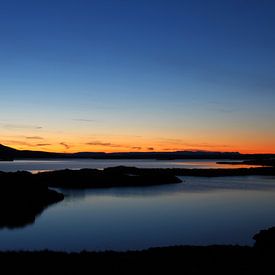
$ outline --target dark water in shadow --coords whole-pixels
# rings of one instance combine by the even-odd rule
[[[163,246],[183,244],[201,245],[212,244],[253,244],[252,237],[259,229],[275,226],[275,177],[248,176],[241,177],[202,178],[182,177],[184,181],[180,184],[149,187],[116,188],[80,191],[72,190],[65,190],[66,197],[64,201],[47,209],[36,221],[34,225],[25,228],[12,230],[4,229],[0,230],[0,249],[45,249],[75,251],[84,250],[100,250],[113,249],[117,250],[140,249],[155,246]]]

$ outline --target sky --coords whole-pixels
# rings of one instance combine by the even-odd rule
[[[19,149],[65,152],[92,151],[117,152],[134,151],[170,151],[183,150],[238,151],[244,153],[275,153],[275,1],[269,0],[103,0],[0,0],[0,143]]]

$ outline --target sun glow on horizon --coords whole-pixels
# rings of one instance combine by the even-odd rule
[[[35,142],[34,143],[15,140],[0,142],[1,144],[20,150],[42,151],[47,152],[67,153],[90,152],[118,153],[121,152],[165,152],[188,151],[197,151],[220,152],[237,152],[245,154],[275,154],[275,147],[260,145],[256,146],[252,144],[250,145],[247,144],[242,147],[232,146],[222,146],[211,144],[203,144],[195,146],[191,144],[187,145],[183,145],[172,143],[166,143],[166,144],[150,140],[137,143],[132,143],[127,140],[127,143],[119,142],[121,143],[114,142],[112,143],[108,141],[100,141],[96,140],[92,142],[82,143],[67,141],[60,142],[60,141],[48,143],[44,142],[39,143]]]
[[[106,1],[72,1],[68,4],[65,0],[45,1],[14,1],[1,1],[0,24],[6,27],[1,31],[0,58],[0,143],[22,150],[36,150],[54,152],[136,152],[197,150],[250,153],[275,153],[275,92],[274,76],[275,20],[274,11],[275,1],[253,1],[249,5],[244,1],[179,1],[162,1],[158,6],[152,1]]]

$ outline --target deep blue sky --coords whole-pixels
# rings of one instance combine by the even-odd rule
[[[153,146],[160,148],[168,147],[161,140],[174,140],[173,145],[180,149],[188,148],[213,149],[235,149],[247,151],[264,150],[265,145],[274,151],[275,89],[275,1],[256,0],[200,1],[121,0],[27,1],[0,0],[0,137],[3,142],[11,145],[24,146],[24,139],[28,132],[51,140],[51,145],[56,147],[62,142],[73,143],[70,139],[76,133],[84,139],[71,146],[77,149],[92,140],[106,145],[115,139],[112,134],[121,135],[119,142],[127,136],[141,136],[140,146]],[[248,138],[252,140],[250,146],[244,147]],[[62,136],[61,140],[53,140],[56,135]],[[32,133],[39,129],[41,133]]]

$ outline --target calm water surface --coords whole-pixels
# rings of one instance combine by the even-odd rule
[[[0,171],[4,171],[11,172],[21,170],[25,170],[30,171],[36,173],[36,172],[53,170],[62,169],[70,169],[93,168],[100,169],[108,167],[119,166],[119,165],[140,167],[141,168],[230,168],[253,167],[255,166],[240,165],[236,165],[216,164],[217,161],[227,161],[225,160],[182,160],[168,160],[162,161],[151,159],[153,160],[130,160],[128,159],[110,160],[82,159],[62,159],[58,160],[16,160],[12,162],[8,162],[0,161]]]
[[[127,188],[114,188],[82,191],[62,190],[67,196],[64,201],[48,208],[37,218],[35,224],[14,230],[0,229],[0,250],[23,249],[39,250],[44,249],[73,251],[88,250],[102,250],[111,249],[116,250],[141,249],[156,246],[181,245],[234,244],[253,244],[252,237],[258,230],[275,225],[275,177],[265,176],[247,176],[243,177],[231,177],[209,178],[181,177],[184,183],[163,186]]]

